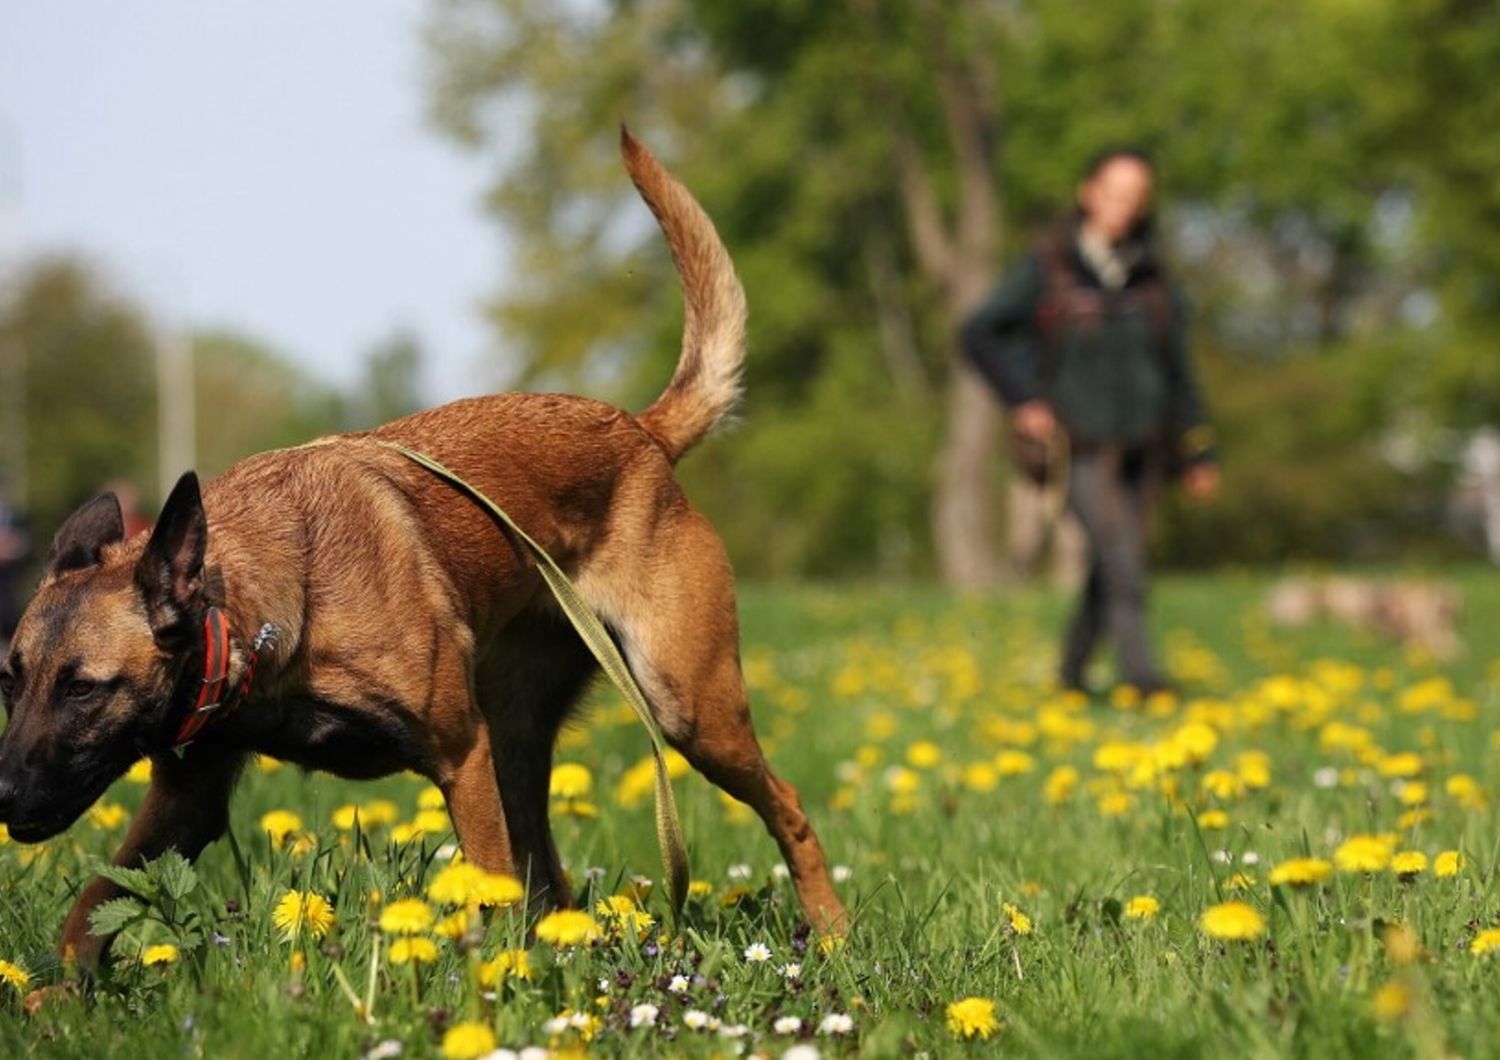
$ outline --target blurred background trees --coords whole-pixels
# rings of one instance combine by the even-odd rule
[[[1001,511],[1007,474],[994,402],[954,356],[955,323],[1048,218],[1067,207],[1082,162],[1103,144],[1142,143],[1162,164],[1165,243],[1193,299],[1195,348],[1223,441],[1227,489],[1215,509],[1168,508],[1157,544],[1161,559],[1181,565],[1453,556],[1472,546],[1455,534],[1455,485],[1476,432],[1500,418],[1500,98],[1490,88],[1500,61],[1500,9],[1463,0],[1119,1],[999,0],[432,0],[423,41],[434,130],[488,159],[494,174],[485,205],[516,266],[485,306],[516,387],[577,390],[639,409],[661,389],[676,360],[681,310],[669,259],[615,157],[615,126],[624,118],[692,186],[720,226],[748,289],[752,318],[744,421],[682,465],[687,490],[723,531],[739,570],[754,577],[937,576],[968,586],[990,583],[1004,571]],[[155,395],[150,315],[81,261],[35,261],[0,305],[0,358],[24,357],[34,522],[45,527],[111,477],[135,476],[153,502]],[[365,379],[340,393],[249,336],[218,332],[194,335],[199,466],[211,474],[242,453],[393,417],[418,406],[419,340],[398,332],[370,351]]]

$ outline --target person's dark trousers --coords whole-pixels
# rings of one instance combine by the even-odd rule
[[[1082,688],[1084,671],[1100,638],[1106,633],[1114,640],[1122,680],[1146,691],[1166,686],[1152,656],[1146,619],[1146,542],[1150,512],[1162,473],[1154,447],[1103,444],[1076,448],[1071,461],[1067,503],[1080,520],[1089,544],[1091,564],[1081,599],[1067,632],[1059,676],[1065,685]]]

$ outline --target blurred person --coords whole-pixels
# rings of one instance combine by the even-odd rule
[[[10,500],[8,485],[4,478],[0,476],[0,645],[8,643],[14,631],[22,610],[20,587],[23,570],[30,556],[30,541],[21,514]]]
[[[1077,207],[1066,224],[1041,239],[965,324],[962,337],[966,352],[1009,409],[1016,459],[1023,473],[1039,486],[1066,471],[1066,503],[1083,528],[1089,547],[1088,573],[1080,601],[1066,631],[1058,676],[1063,686],[1086,691],[1085,670],[1099,640],[1106,634],[1115,642],[1121,679],[1146,695],[1170,687],[1153,656],[1146,620],[1146,536],[1158,487],[1165,478],[1176,476],[1194,501],[1210,502],[1220,487],[1213,439],[1187,351],[1184,301],[1161,261],[1154,240],[1155,167],[1148,155],[1131,147],[1102,151],[1089,162],[1077,190]]]

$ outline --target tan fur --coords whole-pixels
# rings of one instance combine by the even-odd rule
[[[356,777],[414,768],[440,786],[464,850],[482,868],[524,876],[546,904],[571,901],[547,821],[547,783],[555,734],[595,669],[522,550],[471,499],[375,440],[397,440],[442,462],[494,499],[560,563],[618,638],[671,743],[708,778],[757,810],[781,848],[807,915],[819,930],[839,930],[846,922],[819,845],[793,788],[772,774],[754,736],[742,674],[732,571],[717,534],[683,496],[672,463],[719,419],[735,398],[744,331],[744,300],[727,254],[697,202],[626,132],[621,147],[631,175],[660,220],[679,266],[687,307],[682,361],[667,392],[638,418],[596,401],[564,395],[509,394],[455,402],[378,428],[245,459],[206,487],[201,497],[208,528],[204,594],[232,619],[237,677],[250,636],[265,621],[281,627],[281,641],[261,665],[253,698],[208,725],[182,758],[158,752],[152,789],[117,859],[128,864],[175,846],[191,857],[223,830],[234,772],[253,750]],[[33,667],[75,651],[102,668],[135,666],[143,685],[161,689],[172,666],[151,643],[139,603],[121,589],[148,548],[145,535],[106,549],[98,566],[44,583],[17,635],[18,657]],[[102,943],[86,932],[87,912],[115,891],[97,880],[84,893],[65,925],[64,944],[86,961],[98,958]],[[63,582],[109,586],[80,605],[61,646],[41,642],[42,616],[63,606]],[[86,632],[118,625],[129,634]]]

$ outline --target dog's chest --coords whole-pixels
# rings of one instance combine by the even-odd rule
[[[352,779],[372,779],[409,769],[425,771],[422,744],[401,711],[383,707],[352,707],[311,699],[283,700],[276,723],[257,733],[256,750],[295,764]]]

